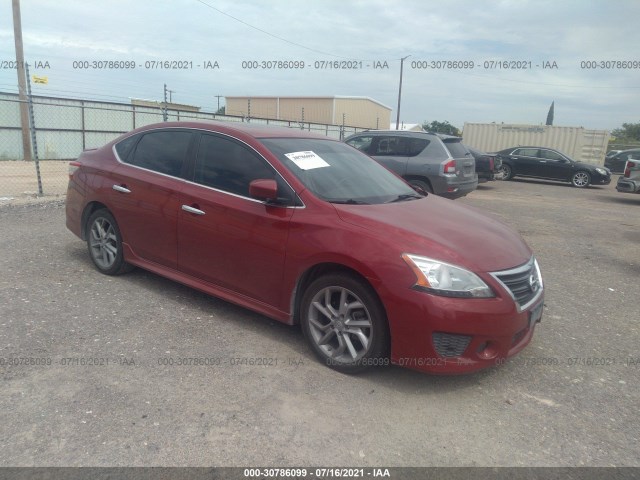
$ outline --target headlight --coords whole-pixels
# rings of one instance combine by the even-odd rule
[[[602,175],[607,175],[608,173],[605,169],[601,168],[596,168],[595,171]]]
[[[494,296],[493,292],[488,285],[481,280],[477,275],[465,269],[429,258],[416,255],[404,254],[401,256],[416,275],[417,279],[415,287],[428,291],[434,294],[453,297],[476,298],[485,298]]]

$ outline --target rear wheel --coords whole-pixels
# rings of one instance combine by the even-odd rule
[[[116,275],[128,272],[134,267],[124,261],[122,242],[122,237],[115,219],[111,213],[105,209],[101,209],[94,212],[89,218],[87,222],[87,244],[90,257],[97,269],[102,273],[109,275]]]
[[[509,180],[513,178],[513,171],[510,165],[504,163],[498,168],[497,172],[496,179],[501,180],[505,180],[505,181]]]
[[[591,177],[589,173],[585,171],[579,171],[575,173],[571,176],[571,181],[574,186],[578,188],[583,188],[588,187],[591,181]]]
[[[303,333],[310,346],[323,363],[332,368],[345,373],[354,373],[365,370],[369,367],[388,364],[387,352],[388,332],[386,315],[380,301],[368,285],[353,275],[338,273],[322,276],[311,283],[304,293],[301,305],[301,321]]]

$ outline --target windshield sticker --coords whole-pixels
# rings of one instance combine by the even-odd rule
[[[331,166],[313,151],[302,151],[300,152],[294,152],[285,154],[285,156],[293,162],[300,168],[303,170],[308,170],[326,167]]]

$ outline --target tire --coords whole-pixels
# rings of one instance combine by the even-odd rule
[[[591,176],[588,172],[584,171],[578,171],[573,174],[571,178],[571,182],[574,187],[581,188],[585,188],[589,186],[591,182]]]
[[[122,242],[122,237],[116,221],[112,214],[107,209],[101,209],[92,213],[87,222],[87,244],[89,255],[97,270],[106,275],[118,275],[132,270],[133,266],[125,262],[123,253]]]
[[[503,163],[502,164],[498,169],[498,173],[495,178],[498,180],[502,180],[507,181],[512,179],[514,175],[513,174],[513,170],[511,166],[507,164]]]
[[[415,179],[411,179],[407,181],[412,187],[420,189],[429,194],[433,194],[433,190],[430,184],[424,181]]]
[[[300,314],[302,329],[306,340],[314,352],[322,362],[331,368],[344,373],[357,373],[373,366],[380,366],[389,364],[387,355],[389,336],[386,314],[378,297],[368,285],[354,275],[338,273],[321,276],[310,284],[303,295]]]

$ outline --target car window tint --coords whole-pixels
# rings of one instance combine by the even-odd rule
[[[278,196],[281,203],[293,204],[295,195],[291,189],[277,172],[261,157],[257,153],[245,146],[226,138],[210,135],[203,135],[199,144],[195,167],[195,182],[207,186],[242,196],[249,197],[249,185],[251,181],[258,179],[275,179],[278,185]]]
[[[421,156],[429,159],[433,159],[442,160],[447,159],[449,155],[445,148],[443,143],[440,140],[430,141],[428,145],[424,149]]]
[[[447,149],[450,153],[453,158],[461,158],[465,157],[469,153],[465,147],[461,142],[460,139],[445,139],[444,142]]]
[[[346,143],[354,147],[363,152],[368,153],[372,143],[373,137],[369,136],[367,137],[358,137],[348,140]]]
[[[563,160],[563,157],[559,154],[553,151],[549,150],[541,150],[541,157],[546,159],[558,161]]]
[[[140,135],[132,135],[117,143],[115,146],[116,151],[121,161],[126,162],[129,155],[136,143],[140,137]]]
[[[179,176],[186,156],[190,141],[192,137],[192,133],[184,131],[162,131],[160,132],[153,132],[144,134],[138,143],[130,163],[136,166],[144,168],[168,175],[175,176]]]
[[[538,157],[539,149],[522,148],[517,150],[514,153],[514,155],[526,156],[533,157]]]

